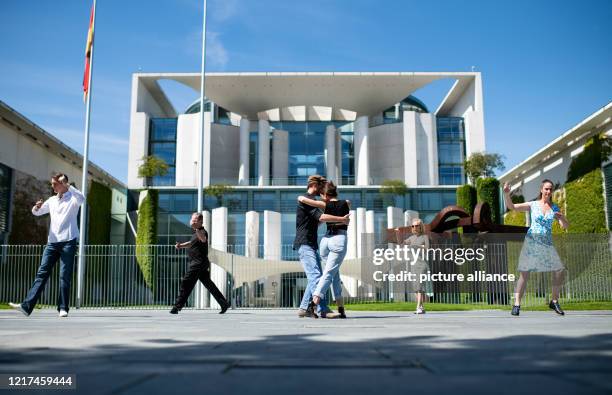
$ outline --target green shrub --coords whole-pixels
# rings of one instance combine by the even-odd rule
[[[567,178],[567,182],[571,182],[595,170],[600,168],[602,163],[605,162],[612,152],[612,139],[611,139],[603,134],[591,137],[585,144],[584,149],[581,153],[574,157],[568,169]]]
[[[146,190],[146,195],[139,206],[138,217],[138,223],[136,241],[136,258],[146,284],[153,291],[154,279],[153,265],[154,259],[154,252],[150,245],[157,244],[157,219],[158,197],[158,191],[154,190]]]
[[[503,217],[503,221],[505,225],[524,226],[526,226],[526,214],[525,212],[513,211],[508,211]]]
[[[474,209],[477,203],[477,192],[475,187],[471,185],[467,184],[457,188],[456,193],[457,205],[462,208],[471,215],[473,215]]]
[[[106,245],[110,244],[111,215],[112,195],[111,189],[104,185],[92,180],[89,192],[87,195],[88,227],[87,240],[87,244],[92,245]]]
[[[570,224],[568,231],[570,233],[603,233],[607,232],[604,210],[603,181],[601,170],[598,168],[580,178],[565,184],[565,194],[567,214],[567,218]]]
[[[490,177],[485,178],[479,178],[477,181],[477,198],[478,202],[485,202],[489,204],[491,211],[492,222],[498,224],[501,222],[499,199],[500,199],[500,191],[499,182],[496,178]]]

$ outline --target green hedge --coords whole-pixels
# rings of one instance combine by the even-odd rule
[[[504,215],[503,220],[504,224],[507,225],[522,226],[526,226],[526,212],[510,211]]]
[[[157,244],[157,220],[158,198],[158,191],[154,190],[146,190],[146,195],[140,204],[138,214],[138,223],[136,241],[136,257],[144,279],[147,286],[152,290],[155,283],[153,265],[154,260],[153,249],[148,246]]]
[[[604,135],[592,136],[585,144],[584,150],[573,158],[568,169],[566,183],[576,180],[589,173],[600,168],[602,163],[606,161],[612,148],[610,139]]]
[[[467,184],[457,188],[456,193],[457,205],[467,211],[471,215],[473,215],[474,209],[477,203],[477,192],[475,187],[471,185]]]
[[[112,192],[111,189],[104,185],[92,180],[89,192],[87,196],[88,225],[87,242],[90,245],[106,245],[110,244],[111,219]]]
[[[492,221],[497,224],[501,223],[500,206],[499,204],[500,200],[500,191],[499,182],[496,178],[490,177],[485,178],[479,178],[477,181],[477,196],[478,202],[486,202],[489,204],[491,211]]]
[[[565,184],[566,215],[570,225],[568,233],[603,233],[607,232],[604,210],[603,181],[601,170],[598,168],[576,180]]]

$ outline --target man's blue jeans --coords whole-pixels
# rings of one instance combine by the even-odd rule
[[[320,254],[315,249],[307,245],[303,245],[299,247],[298,253],[301,264],[302,263],[308,282],[305,292],[300,305],[300,309],[307,309],[310,300],[322,274]],[[327,311],[329,310],[326,299],[322,299],[318,307],[318,311]]]
[[[28,313],[32,312],[44,288],[54,266],[60,259],[60,277],[58,303],[58,311],[61,310],[69,311],[70,288],[71,284],[73,269],[74,258],[77,246],[76,238],[69,241],[52,243],[48,243],[44,250],[41,263],[32,286],[22,304],[22,308]]]

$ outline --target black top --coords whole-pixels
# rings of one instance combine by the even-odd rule
[[[306,245],[311,246],[314,250],[318,249],[317,238],[317,231],[319,223],[319,219],[322,213],[318,208],[307,205],[301,202],[298,202],[296,216],[296,235],[293,248],[297,249],[302,245]],[[316,195],[306,193],[303,196],[310,199],[316,200]]]
[[[347,200],[338,200],[336,201],[330,201],[326,202],[326,207],[324,213],[330,215],[342,217],[350,213],[350,209]],[[327,223],[327,230],[337,230],[341,229],[345,230],[349,229],[347,225],[342,223],[335,223]]]
[[[203,227],[199,229],[203,230],[206,237],[207,242],[205,243],[200,240],[194,230],[190,241],[190,245],[188,248],[188,255],[190,260],[200,262],[204,262],[208,260],[208,233]]]

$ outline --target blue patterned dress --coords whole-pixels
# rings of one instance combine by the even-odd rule
[[[530,211],[530,226],[527,232],[520,256],[518,270],[525,272],[547,272],[564,270],[564,266],[553,244],[552,237],[552,226],[555,219],[554,214],[560,211],[558,207],[553,204],[551,209],[545,215],[539,201],[529,201]]]

